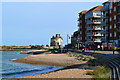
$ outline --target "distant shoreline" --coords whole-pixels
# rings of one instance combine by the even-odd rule
[[[0,51],[24,51],[35,50],[41,50],[39,49],[0,49]]]

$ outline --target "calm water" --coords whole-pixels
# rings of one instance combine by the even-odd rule
[[[0,53],[2,56],[2,62],[0,63],[2,66],[1,68],[0,66],[1,71],[0,69],[0,74],[2,74],[0,77],[1,78],[15,78],[19,77],[26,76],[34,75],[48,72],[56,70],[63,68],[64,67],[56,67],[45,65],[37,65],[27,64],[21,63],[17,63],[10,61],[13,59],[21,58],[24,57],[29,56],[31,55],[23,54],[16,54],[20,52],[21,51],[0,51]]]

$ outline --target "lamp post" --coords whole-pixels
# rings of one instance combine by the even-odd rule
[[[113,30],[113,54],[115,54],[114,51],[114,27]]]

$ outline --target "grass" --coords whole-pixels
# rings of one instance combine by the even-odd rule
[[[100,66],[96,67],[97,68],[93,71],[88,71],[87,74],[89,75],[93,75],[94,80],[110,80],[110,71],[107,67],[103,66]]]
[[[71,57],[76,57],[77,60],[88,61],[92,59],[96,59],[95,58],[91,56],[87,56],[79,53],[67,52],[67,54]]]

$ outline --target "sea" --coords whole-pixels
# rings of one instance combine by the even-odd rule
[[[30,64],[20,63],[12,62],[13,59],[16,59],[26,57],[31,55],[25,54],[16,54],[21,52],[23,51],[0,51],[0,55],[3,57],[0,57],[0,61],[1,59],[0,64],[0,75],[1,73],[0,78],[4,79],[7,78],[16,78],[26,76],[28,76],[40,74],[50,72],[64,68],[65,67],[59,67],[44,65],[36,65]]]

